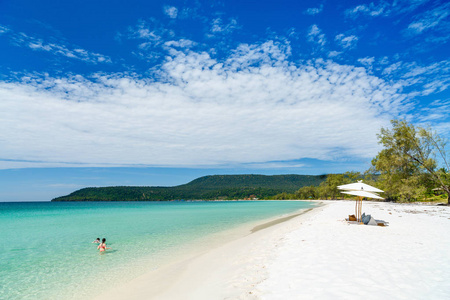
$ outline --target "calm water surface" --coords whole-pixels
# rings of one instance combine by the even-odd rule
[[[285,214],[312,207],[313,203],[296,201],[251,201],[199,202],[92,202],[58,203],[45,202],[33,203],[0,203],[0,299],[82,299],[89,298],[122,281],[134,278],[171,260],[180,249],[189,244],[204,242],[206,237],[211,237],[221,232],[244,224]],[[108,246],[112,248],[108,253],[100,256],[96,249],[98,245],[90,243],[97,237],[106,238]]]

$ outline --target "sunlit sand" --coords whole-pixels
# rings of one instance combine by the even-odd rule
[[[325,205],[289,219],[264,225],[255,232],[189,259],[145,275],[123,286],[102,295],[98,299],[282,299],[381,299],[445,299],[450,293],[450,284],[447,279],[450,275],[450,257],[448,253],[450,242],[448,231],[450,227],[450,207],[369,202],[363,202],[363,211],[390,223],[387,227],[350,224],[344,220],[354,209],[354,201],[326,201]]]

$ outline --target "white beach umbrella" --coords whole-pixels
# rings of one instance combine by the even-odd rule
[[[343,191],[345,192],[340,192],[346,194],[354,195],[362,197],[378,199],[385,199],[380,196],[374,193],[369,192],[365,191]]]
[[[364,183],[360,180],[359,182],[338,186],[337,189],[346,190],[340,193],[342,193],[359,196],[359,199],[356,200],[355,213],[357,220],[361,222],[362,206],[362,198],[364,197],[378,199],[385,199],[374,193],[378,192],[379,193],[384,191]]]
[[[357,191],[375,192],[379,193],[384,191],[364,183],[360,180],[359,182],[343,185],[337,187],[337,188],[342,190]]]

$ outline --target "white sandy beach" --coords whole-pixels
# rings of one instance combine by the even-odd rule
[[[447,299],[450,294],[450,234],[450,207],[429,205],[363,202],[363,211],[390,223],[385,227],[348,224],[344,219],[354,212],[354,201],[324,201],[325,205],[302,215],[260,230],[173,265],[151,272],[101,295],[97,299],[194,299],[198,300],[229,299]]]

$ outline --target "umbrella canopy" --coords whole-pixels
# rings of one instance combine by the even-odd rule
[[[372,198],[377,199],[385,199],[380,196],[374,193],[369,192],[365,191],[358,190],[356,191],[346,191],[340,192],[346,194],[354,195],[362,197]]]
[[[379,193],[384,191],[364,183],[361,181],[357,181],[359,182],[343,185],[337,187],[337,188],[342,190],[355,191],[377,192]]]
[[[385,199],[374,193],[379,192],[385,192],[372,186],[368,185],[364,183],[361,180],[355,183],[338,186],[337,188],[343,190],[341,193],[359,196],[359,200],[356,200],[355,213],[357,220],[361,222],[362,204],[362,198],[364,197],[378,199]]]

